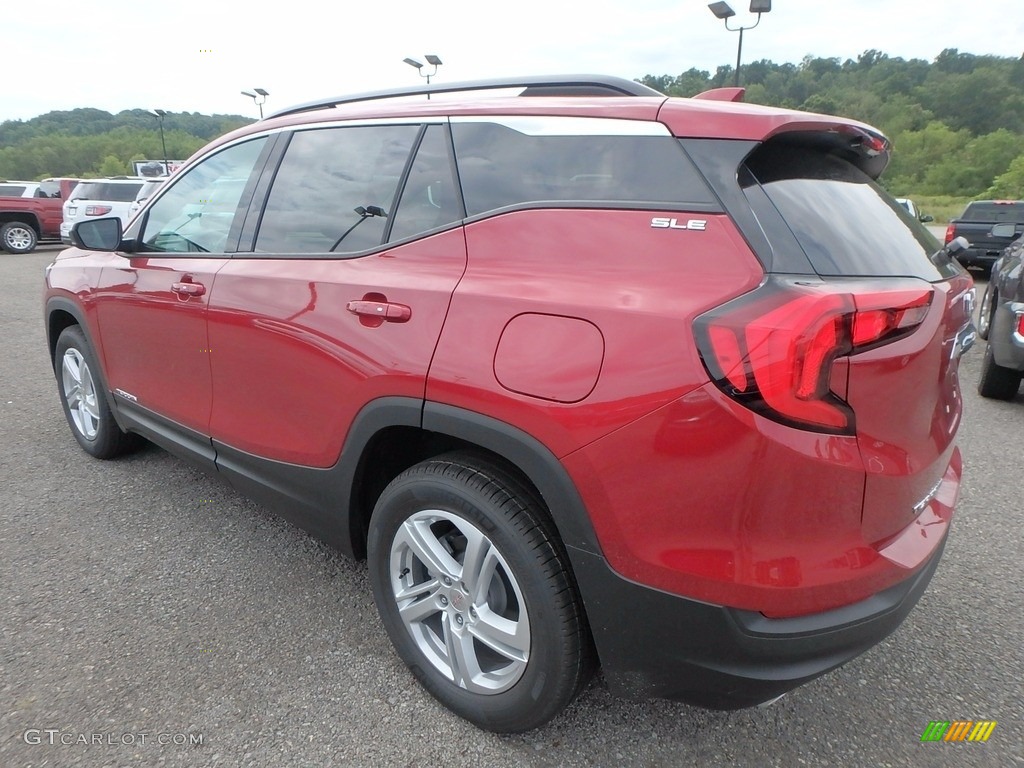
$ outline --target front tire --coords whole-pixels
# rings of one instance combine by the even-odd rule
[[[122,431],[114,419],[106,400],[95,355],[79,326],[73,325],[65,329],[58,338],[54,360],[54,369],[64,412],[73,435],[81,447],[92,456],[102,459],[110,459],[134,449],[140,442],[140,437]]]
[[[12,254],[30,253],[37,245],[38,237],[35,231],[30,225],[18,221],[5,223],[0,229],[0,247]]]
[[[995,361],[990,343],[986,349],[982,367],[982,372],[978,388],[979,394],[987,398],[1003,400],[1012,400],[1018,392],[1022,376],[1022,372],[1000,366]]]
[[[428,692],[455,713],[482,728],[496,732],[520,732],[536,728],[553,718],[574,699],[593,671],[593,652],[582,606],[563,547],[536,496],[512,475],[470,454],[456,453],[428,460],[402,473],[384,490],[375,507],[368,531],[368,560],[375,601],[394,648]]]

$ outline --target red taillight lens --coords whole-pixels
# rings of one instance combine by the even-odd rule
[[[1015,331],[1018,336],[1024,337],[1024,313],[1018,313],[1016,316],[1016,322]]]
[[[112,210],[112,206],[96,205],[90,205],[86,207],[85,215],[90,216],[100,216],[108,214]]]
[[[944,239],[944,244],[947,245],[956,237],[956,228],[954,224],[949,224],[947,227]]]
[[[714,381],[726,394],[768,418],[793,426],[829,433],[852,434],[854,429],[853,412],[830,388],[833,363],[838,358],[895,340],[913,331],[927,316],[933,294],[931,286],[888,288],[875,282],[811,282],[807,280],[773,277],[757,290],[698,318],[695,323],[698,344],[705,366]]]

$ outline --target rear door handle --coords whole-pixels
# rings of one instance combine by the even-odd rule
[[[346,308],[354,314],[364,317],[377,318],[384,321],[402,323],[407,322],[411,317],[411,308],[405,305],[391,302],[366,300],[349,301]]]
[[[185,296],[201,296],[205,294],[206,290],[203,284],[188,282],[176,282],[171,284],[171,289],[174,293]]]

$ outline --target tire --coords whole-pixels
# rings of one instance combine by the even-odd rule
[[[979,311],[978,334],[980,338],[987,341],[998,300],[996,290],[990,281],[983,296]]]
[[[58,338],[54,361],[54,370],[64,413],[75,439],[86,452],[99,459],[112,459],[129,451],[141,444],[141,439],[136,435],[123,432],[115,421],[107,403],[98,365],[94,354],[79,326],[73,325],[65,329]]]
[[[368,533],[369,571],[378,612],[398,654],[429,693],[455,713],[483,729],[501,733],[523,732],[540,726],[559,714],[576,696],[594,672],[594,652],[581,601],[563,548],[536,495],[509,473],[465,452],[433,458],[406,470],[388,485],[375,506]]]
[[[38,241],[38,237],[34,229],[29,225],[22,222],[15,221],[4,224],[0,229],[0,246],[9,253],[16,254],[28,253],[35,249]]]
[[[990,343],[986,348],[978,390],[980,395],[987,398],[1003,400],[1012,400],[1018,392],[1022,376],[1022,372],[1000,366],[995,362]]]

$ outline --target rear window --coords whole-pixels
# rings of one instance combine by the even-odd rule
[[[129,202],[134,201],[142,183],[126,182],[120,183],[99,181],[97,182],[82,182],[75,188],[72,198],[77,199],[119,202]]]
[[[747,160],[747,168],[760,186],[785,221],[816,272],[823,276],[911,276],[933,281],[948,278],[959,270],[941,251],[941,245],[923,225],[873,180],[849,162],[833,155],[789,145],[765,145]]]
[[[1020,224],[1024,223],[1024,203],[1018,202],[993,202],[983,201],[968,204],[961,218],[962,221],[969,222],[998,223],[1013,223]]]
[[[533,202],[571,202],[696,203],[705,205],[715,203],[715,198],[674,139],[668,135],[650,135],[649,124],[629,121],[564,118],[501,118],[492,122],[455,122],[452,126],[455,149],[467,210],[469,216],[512,205]]]

